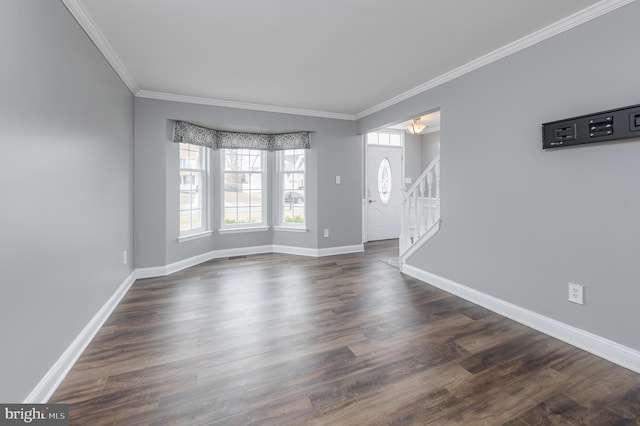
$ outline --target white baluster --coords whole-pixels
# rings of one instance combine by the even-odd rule
[[[413,192],[413,203],[414,207],[413,212],[413,242],[415,243],[418,238],[420,238],[420,228],[418,228],[420,225],[420,212],[418,209],[419,203],[418,196],[418,192],[417,187]]]
[[[435,165],[435,175],[436,179],[435,182],[435,186],[436,208],[436,220],[440,220],[440,166],[440,162],[438,159],[438,161]]]
[[[420,193],[419,202],[419,234],[420,236],[424,235],[425,230],[424,205],[425,182],[423,178],[420,183],[419,188]]]
[[[408,191],[403,188],[403,201],[401,211],[400,254],[401,258],[406,251],[440,219],[440,158],[437,156],[411,187]]]
[[[432,172],[431,172],[427,174],[428,192],[428,198],[427,223],[427,229],[430,229],[434,222],[432,207],[432,191],[433,181],[434,177]]]
[[[406,193],[406,189],[403,184],[401,191],[401,199],[400,226],[399,244],[399,248],[400,256],[406,248],[407,244],[406,243],[408,234],[406,229],[407,225],[406,216],[407,206]]]

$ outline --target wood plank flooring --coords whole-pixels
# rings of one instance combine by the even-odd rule
[[[379,260],[394,256],[398,241],[367,243],[366,252],[318,259],[278,254],[257,255],[211,261],[166,277],[137,281],[57,390],[51,402],[70,403],[71,425],[381,425],[640,425],[640,375],[634,373],[399,273],[397,269]]]

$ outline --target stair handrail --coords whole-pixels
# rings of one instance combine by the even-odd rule
[[[440,155],[438,154],[425,169],[422,173],[408,190],[404,192],[403,201],[404,203],[418,187],[422,181],[426,179],[426,177],[436,165],[440,160]]]

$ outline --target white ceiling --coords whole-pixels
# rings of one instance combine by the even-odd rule
[[[519,40],[519,49],[627,3],[631,0],[429,0],[214,0],[62,0],[136,95],[150,97],[182,96],[204,98],[214,103],[228,101],[327,113],[344,118],[358,118],[409,96],[430,82],[493,52],[495,59],[507,55],[510,43]]]

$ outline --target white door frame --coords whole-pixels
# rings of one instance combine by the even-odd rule
[[[368,161],[369,151],[369,145],[367,141],[367,134],[364,134],[362,139],[363,143],[363,177],[362,200],[362,242],[365,243],[369,241],[368,236],[368,184],[367,179],[369,167]],[[379,131],[387,133],[396,133],[402,135],[401,152],[401,187],[404,187],[405,183],[405,144],[404,131],[392,129],[379,129]],[[368,133],[376,133],[374,130]]]

